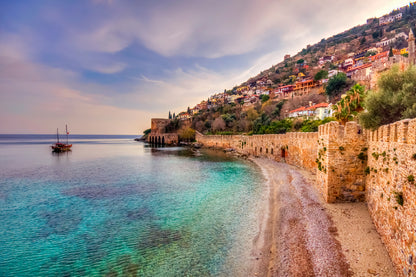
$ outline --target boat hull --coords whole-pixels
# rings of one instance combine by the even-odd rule
[[[67,144],[57,143],[51,146],[52,150],[52,152],[58,153],[62,152],[71,151],[72,144]]]

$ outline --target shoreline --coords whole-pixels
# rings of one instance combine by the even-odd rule
[[[252,254],[252,269],[249,276],[385,276],[392,277],[396,275],[393,265],[371,219],[365,203],[345,203],[329,204],[324,201],[313,185],[314,180],[313,175],[305,170],[268,159],[251,157],[248,159],[259,167],[266,180],[265,185],[267,200],[263,208],[264,212],[261,217],[258,235],[253,239]]]

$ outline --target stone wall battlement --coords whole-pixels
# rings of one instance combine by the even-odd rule
[[[363,130],[356,122],[348,122],[344,127],[337,122],[331,122],[320,126],[317,133],[294,133],[246,136],[242,135],[226,136],[205,136],[198,133],[195,138],[206,146],[222,148],[234,148],[238,153],[268,158],[304,168],[317,175],[315,185],[327,202],[344,202],[367,201],[370,214],[397,270],[399,276],[416,276],[416,119],[407,119],[383,126],[374,131]]]
[[[377,130],[373,131],[367,131],[367,140],[373,142],[395,142],[412,144],[416,144],[416,119],[406,119],[404,120],[381,126]]]
[[[345,126],[341,125],[337,122],[333,121],[323,125],[318,126],[318,136],[321,137],[327,136],[331,136],[335,139],[340,140],[342,139],[347,140],[354,140],[362,136],[365,132],[356,122],[350,121],[352,122],[347,122]]]
[[[415,179],[416,173],[416,119],[408,119],[382,126],[374,131],[369,131],[366,135],[368,143],[368,162],[366,182],[366,198],[370,214],[400,276],[416,276],[416,183]]]
[[[317,133],[294,133],[278,134],[256,135],[249,136],[241,135],[217,135],[205,136],[197,132],[196,136],[196,140],[209,147],[228,148],[233,148],[240,153],[260,157],[265,157],[279,161],[283,161],[293,165],[302,167],[314,173],[316,169],[316,164],[315,160],[316,156],[317,137]]]

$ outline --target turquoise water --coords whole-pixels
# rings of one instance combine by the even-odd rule
[[[35,137],[0,137],[0,276],[244,276],[248,271],[252,240],[258,231],[258,215],[261,211],[259,203],[265,199],[261,174],[251,163],[230,158],[216,152],[193,151],[182,148],[151,148],[123,137],[82,137],[75,139],[72,153],[51,154],[48,144],[54,139]]]

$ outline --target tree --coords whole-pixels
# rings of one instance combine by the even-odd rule
[[[381,38],[383,35],[383,28],[380,28],[380,29],[372,33],[373,40],[374,39]]]
[[[286,101],[287,100],[282,100],[284,101],[280,101],[276,106],[275,109],[272,114],[275,117],[280,117],[281,112],[282,108]]]
[[[144,136],[145,135],[148,135],[151,131],[151,129],[147,129],[143,131]]]
[[[322,80],[322,79],[326,79],[328,76],[328,71],[324,70],[319,70],[321,71],[317,72],[314,78],[315,81]]]
[[[169,110],[169,114],[168,118],[171,119],[172,119],[172,115],[170,111]]]
[[[180,131],[179,134],[180,139],[184,141],[194,141],[195,139],[195,130],[189,127]]]
[[[175,132],[179,129],[180,125],[180,123],[179,119],[173,119],[169,122],[170,123],[166,125],[165,130],[168,133]]]
[[[333,106],[334,111],[334,116],[343,126],[347,122],[354,119],[357,114],[363,110],[362,106],[365,95],[365,88],[359,84],[355,84],[340,101]]]
[[[296,63],[299,64],[303,64],[304,63],[304,59],[299,59],[299,61],[298,59]]]
[[[269,126],[266,127],[268,128],[265,128],[264,133],[269,134],[283,134],[291,130],[292,126],[292,122],[288,119],[283,119],[285,120],[277,121],[272,121]]]
[[[213,131],[221,131],[225,130],[226,126],[226,123],[222,117],[217,117],[212,124],[212,127]]]
[[[331,97],[336,95],[340,93],[345,88],[348,86],[347,79],[347,77],[345,73],[344,73],[341,72],[336,75],[330,78],[328,82],[325,91],[326,89],[326,94]]]
[[[398,66],[394,66],[391,70],[386,72],[380,76],[378,83],[378,90],[369,93],[364,103],[364,105],[367,111],[359,115],[360,122],[366,129],[375,129],[382,125],[389,124],[399,120],[416,117],[416,67],[412,66],[403,71],[400,70]]]
[[[267,114],[263,113],[253,122],[253,132],[257,134],[264,134],[267,128],[271,121]]]
[[[270,98],[270,96],[265,94],[261,95],[261,102],[263,103],[269,100]]]
[[[247,116],[248,120],[253,121],[259,117],[259,115],[257,111],[253,108],[249,109],[247,112]]]
[[[390,47],[389,53],[389,57],[393,57],[394,56],[392,47]]]

